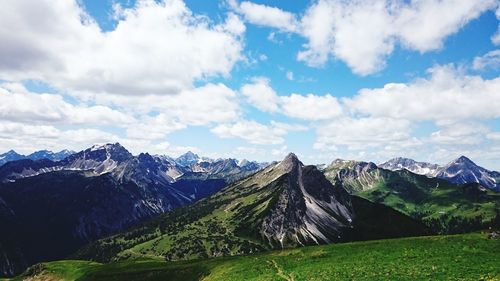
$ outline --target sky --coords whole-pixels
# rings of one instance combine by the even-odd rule
[[[119,142],[136,155],[141,152],[177,156],[189,150],[208,157],[228,157],[261,161],[279,160],[292,151],[306,164],[328,163],[337,158],[381,162],[399,156],[443,164],[464,154],[486,168],[500,170],[500,2],[496,0],[315,0],[302,1],[174,0],[59,0],[5,0],[0,11],[0,152],[13,149],[23,154],[46,148],[55,151],[64,149],[81,150],[99,143]]]

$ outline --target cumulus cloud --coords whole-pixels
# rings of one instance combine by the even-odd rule
[[[322,96],[310,94],[306,95],[292,94],[293,95],[281,97],[281,106],[284,114],[291,117],[307,120],[320,120],[331,119],[340,116],[342,112],[342,108],[337,99],[334,97],[328,94]]]
[[[100,104],[111,105],[118,107],[125,112],[132,114],[138,114],[146,117],[142,121],[146,123],[152,120],[149,115],[157,115],[169,123],[183,126],[194,125],[206,125],[218,122],[226,122],[236,119],[239,115],[240,108],[234,91],[221,83],[215,84],[209,83],[199,87],[186,89],[175,95],[154,95],[132,96],[125,97],[120,95],[106,95],[92,94],[85,97],[86,99]]]
[[[482,56],[475,57],[473,61],[473,66],[472,64],[473,69],[477,70],[496,69],[500,68],[500,50],[494,50],[489,52]]]
[[[431,67],[428,77],[416,79],[408,83],[390,83],[381,88],[363,89],[351,98],[343,98],[340,103],[346,115],[314,124],[317,138],[313,148],[323,151],[334,151],[347,157],[382,161],[396,156],[417,157],[424,155],[428,158],[422,160],[443,163],[463,154],[465,154],[490,164],[492,160],[479,152],[488,153],[498,144],[498,132],[493,131],[487,121],[500,119],[500,95],[500,78],[485,79],[479,76],[466,74],[465,70],[451,65]],[[421,126],[436,126],[431,132],[422,134]]]
[[[97,105],[92,106],[80,105],[74,105],[65,101],[63,96],[56,94],[49,94],[45,93],[39,94],[28,91],[21,83],[2,83],[0,86],[0,117],[4,120],[8,120],[16,122],[37,123],[46,122],[64,124],[110,125],[125,126],[133,122],[133,118],[123,113],[105,106]]]
[[[195,15],[186,6],[183,1],[177,0],[154,1],[148,0],[139,1],[131,8],[114,8],[118,21],[115,29],[108,32],[102,32],[96,22],[86,14],[76,1],[47,1],[9,0],[0,11],[0,37],[2,41],[0,48],[0,78],[6,80],[38,79],[65,90],[126,95],[159,94],[174,94],[192,85],[193,81],[219,75],[228,75],[236,62],[242,59],[242,34],[246,28],[238,17],[231,13],[223,23],[214,24],[206,17]]]
[[[364,75],[375,73],[384,67],[387,56],[391,54],[398,43],[404,48],[421,52],[425,52],[441,48],[445,39],[450,35],[457,32],[461,27],[487,10],[495,7],[496,1],[492,0],[457,1],[453,0],[408,1],[396,0],[359,0],[353,1],[331,0],[318,0],[307,10],[301,21],[301,33],[308,41],[303,51],[299,52],[297,58],[312,66],[318,66],[327,62],[330,57],[342,60],[357,74]]]
[[[454,123],[443,126],[437,131],[431,133],[430,138],[430,142],[440,144],[463,145],[475,145],[479,144],[484,141],[484,136],[489,133],[489,129],[484,125],[480,123],[476,122],[462,122],[458,124]]]
[[[290,117],[307,120],[321,120],[330,119],[342,115],[342,107],[335,96],[328,94],[322,96],[310,94],[306,95],[292,94],[288,96],[279,96],[271,86],[268,79],[262,78],[255,78],[252,83],[244,85],[240,91],[246,97],[248,102],[257,108],[265,112],[279,112]]]
[[[427,120],[443,124],[471,119],[492,119],[500,117],[500,94],[500,78],[484,79],[479,76],[466,75],[452,65],[432,67],[429,71],[430,77],[425,79],[418,79],[408,84],[398,83],[386,84],[383,88],[363,89],[354,97],[342,100],[350,110],[376,117],[400,118],[417,121],[423,121]]]
[[[41,149],[47,149],[55,151],[59,151],[63,149],[68,149],[78,151],[88,148],[93,144],[102,144],[106,143],[119,142],[123,145],[130,151],[135,154],[146,151],[150,153],[166,155],[177,156],[188,151],[199,151],[198,148],[190,146],[176,146],[164,141],[153,141],[146,139],[142,139],[128,138],[99,129],[91,128],[63,129],[58,128],[51,125],[33,125],[7,121],[0,123],[0,151],[6,151],[15,148],[17,152],[21,153],[28,154]]]
[[[0,123],[0,149],[5,151],[14,148],[19,152],[24,153],[29,153],[42,148],[57,151],[65,149],[79,150],[85,148],[94,143],[102,143],[120,141],[119,137],[111,133],[96,129],[89,128],[61,130],[51,125],[33,125],[7,121]]]
[[[222,138],[232,138],[237,137],[245,140],[253,144],[271,145],[284,143],[284,136],[291,131],[296,131],[305,130],[306,128],[302,126],[286,124],[272,121],[268,126],[254,121],[242,120],[240,121],[228,124],[221,124],[211,129],[211,132]]]
[[[497,32],[491,37],[492,42],[496,45],[500,45],[500,24],[499,24]],[[496,11],[496,16],[499,21],[500,21],[500,4],[499,4]]]
[[[242,14],[245,20],[253,24],[275,28],[283,32],[294,32],[298,31],[299,25],[298,21],[295,15],[292,13],[284,11],[278,8],[260,4],[256,4],[248,1],[244,1],[239,4],[235,1],[230,1],[230,4],[233,9],[239,13]]]
[[[328,123],[317,125],[316,130],[317,139],[314,148],[322,150],[336,150],[338,146],[346,146],[349,150],[365,149],[383,146],[391,145],[409,146],[419,142],[411,137],[411,124],[408,120],[389,118],[353,118],[348,117],[326,122]]]
[[[277,112],[279,109],[278,102],[279,104],[279,98],[277,94],[274,89],[270,85],[270,81],[266,78],[261,77],[257,77],[252,79],[252,83],[246,84],[241,87],[240,92],[247,98],[248,102],[257,108],[263,111],[268,112]]]

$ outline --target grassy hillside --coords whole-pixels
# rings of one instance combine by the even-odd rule
[[[500,226],[500,193],[484,189],[477,184],[455,185],[443,180],[415,174],[406,170],[392,171],[379,168],[370,163],[351,161],[335,161],[323,172],[332,183],[340,182],[349,192],[374,202],[386,205],[423,222],[436,232],[449,234],[456,233],[464,233],[481,229],[485,229],[491,226]]]
[[[396,171],[386,176],[383,181],[379,182],[376,188],[356,193],[358,195],[371,201],[384,204],[422,221],[434,230],[441,233],[463,233],[495,226],[500,226],[500,193],[482,189],[477,184],[455,185],[439,180],[413,174],[407,171]]]
[[[269,252],[263,254],[178,262],[168,262],[149,260],[125,261],[107,264],[103,264],[81,261],[60,261],[43,264],[31,269],[27,274],[13,280],[20,280],[24,277],[32,277],[31,281],[42,280],[98,280],[102,281],[111,280],[180,280],[184,281],[195,280],[356,280],[500,280],[500,268],[498,264],[500,257],[500,239],[488,239],[486,234],[472,233],[474,234],[395,239],[304,247],[295,249]]]

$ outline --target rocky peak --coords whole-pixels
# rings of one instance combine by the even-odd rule
[[[190,151],[189,151],[175,159],[176,163],[182,166],[189,166],[198,162],[200,158],[198,155]]]
[[[333,242],[340,238],[342,229],[349,227],[353,216],[351,208],[351,203],[347,192],[340,185],[334,186],[326,179],[324,174],[314,166],[305,166],[294,153],[289,153],[284,160],[277,164],[270,170],[263,170],[264,175],[271,173],[274,175],[266,186],[278,186],[282,188],[276,199],[276,203],[271,209],[270,214],[262,219],[261,232],[264,239],[274,247],[284,247],[296,245],[315,244]],[[276,177],[276,173],[272,173],[273,170],[282,176]],[[254,176],[262,179],[259,173]]]
[[[134,156],[125,148],[121,144],[117,143],[113,144],[109,143],[104,145],[95,145],[88,149],[84,151],[85,155],[91,158],[96,156],[99,158],[103,158],[102,160],[109,158],[119,162],[128,160]]]
[[[468,165],[477,165],[474,162],[465,156],[461,155],[463,156],[461,156],[453,161],[455,163],[460,163]]]
[[[12,150],[10,150],[3,154],[2,155],[7,157],[12,156],[22,156],[22,155],[11,149]]]
[[[302,163],[294,153],[290,153],[278,164],[286,171],[290,171],[295,168],[299,166],[303,166],[303,164]]]

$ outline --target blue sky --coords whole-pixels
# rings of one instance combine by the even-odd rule
[[[132,1],[84,0],[59,4],[11,0],[0,14],[0,24],[11,28],[0,30],[0,37],[5,44],[0,50],[0,115],[4,121],[0,125],[0,151],[13,149],[26,153],[39,149],[83,149],[95,143],[119,141],[134,153],[145,151],[157,154],[178,155],[188,150],[212,157],[232,157],[266,161],[279,159],[292,150],[306,163],[327,163],[337,158],[345,158],[380,162],[396,156],[404,156],[443,164],[463,154],[490,169],[500,169],[500,42],[498,1],[437,1],[362,0],[349,2],[334,0],[302,1]]]

